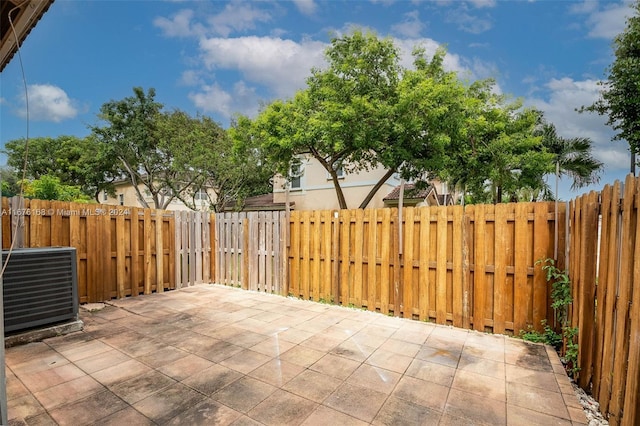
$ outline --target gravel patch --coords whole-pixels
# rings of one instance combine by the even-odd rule
[[[609,422],[605,419],[600,411],[600,407],[598,402],[591,396],[589,395],[582,389],[572,380],[572,385],[580,403],[583,407],[588,422],[588,426],[596,426],[609,425]]]

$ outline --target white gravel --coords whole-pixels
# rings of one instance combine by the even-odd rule
[[[599,404],[593,397],[589,395],[574,382],[572,380],[572,385],[580,403],[583,407],[588,422],[588,426],[596,426],[609,425],[608,421],[604,419],[603,415],[601,414]]]

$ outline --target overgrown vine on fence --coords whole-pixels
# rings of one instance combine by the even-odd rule
[[[544,331],[540,333],[531,326],[526,330],[520,330],[520,337],[528,341],[544,343],[554,346],[564,358],[567,371],[575,378],[580,370],[577,363],[578,351],[578,343],[576,342],[579,331],[577,327],[570,327],[568,318],[569,308],[573,301],[571,293],[571,282],[567,271],[559,269],[555,264],[555,260],[550,258],[537,260],[536,264],[542,264],[542,270],[546,271],[546,281],[552,285],[551,295],[555,321],[560,327],[561,333],[555,332],[556,328],[548,324],[546,320],[542,320],[541,324]]]

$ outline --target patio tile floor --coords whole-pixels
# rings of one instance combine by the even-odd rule
[[[362,311],[215,285],[199,285],[185,289],[109,302],[103,310],[81,312],[85,330],[6,349],[6,363],[9,425],[309,425],[583,425],[588,423],[554,350],[503,336],[485,334]]]

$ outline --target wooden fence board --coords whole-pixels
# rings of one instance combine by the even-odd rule
[[[505,302],[507,266],[509,262],[506,251],[507,247],[511,247],[507,239],[509,233],[507,219],[511,206],[506,204],[497,204],[495,208],[494,230],[495,234],[494,243],[494,299],[493,304],[494,308],[493,323],[493,332],[501,334],[505,333]],[[515,295],[517,304],[519,300],[522,302],[523,298],[516,287]],[[518,250],[517,245],[514,245],[515,250]]]
[[[515,211],[514,253],[515,272],[514,277],[514,301],[513,306],[519,307],[514,310],[514,323],[513,328],[514,334],[518,334],[520,330],[527,330],[527,325],[531,324],[529,320],[529,312],[533,311],[532,302],[533,292],[528,277],[527,265],[529,264],[527,253],[527,248],[529,247],[528,216],[527,204],[521,203],[517,203],[515,207]]]
[[[486,235],[485,230],[485,205],[476,205],[474,211],[474,238],[475,243],[474,250],[474,288],[473,292],[474,296],[473,324],[474,330],[484,332],[485,324],[485,292],[486,278],[485,269],[486,261],[485,238]]]
[[[389,313],[390,299],[390,295],[389,293],[391,280],[390,267],[390,257],[392,248],[391,229],[391,209],[384,209],[382,212],[382,220],[380,240],[381,265],[380,284],[380,300],[381,312],[385,315]]]
[[[361,308],[363,300],[362,301],[363,294],[362,290],[363,284],[363,258],[364,236],[364,210],[358,208],[355,212],[354,232],[353,255],[353,263],[354,273],[352,285],[350,291],[353,304]]]
[[[412,318],[413,310],[413,266],[414,256],[413,249],[414,243],[413,239],[414,231],[414,207],[409,207],[404,209],[403,216],[404,216],[403,237],[403,242],[404,246],[403,251],[403,282],[402,291],[403,295],[402,306],[403,318]]]
[[[437,220],[436,235],[438,249],[436,256],[436,323],[441,324],[445,324],[447,320],[447,283],[446,279],[447,275],[447,254],[446,250],[448,237],[447,232],[447,208],[443,207],[436,207]]]
[[[419,211],[419,282],[419,312],[418,316],[421,321],[426,321],[429,319],[430,303],[429,293],[430,285],[430,276],[429,272],[430,266],[429,260],[430,256],[429,249],[430,237],[430,208],[421,208]]]
[[[632,292],[629,316],[630,320],[629,329],[629,353],[626,362],[627,366],[626,379],[626,386],[623,403],[624,411],[623,424],[630,425],[640,422],[640,321],[640,288],[632,286]],[[640,216],[637,212],[638,203],[640,199],[640,187],[637,180],[635,181],[636,188],[634,192],[635,204],[635,229],[633,265],[632,266],[633,272],[632,283],[640,283]]]
[[[629,350],[628,325],[629,304],[633,290],[633,273],[634,238],[637,221],[637,210],[634,206],[636,179],[629,174],[625,182],[622,210],[622,233],[627,237],[621,239],[622,246],[620,252],[625,254],[620,258],[620,274],[616,310],[616,333],[617,337],[615,343],[611,398],[609,410],[611,424],[621,424],[626,381],[627,355]],[[581,379],[580,385],[584,384]]]
[[[448,210],[452,210],[453,215],[452,218],[452,256],[453,266],[452,277],[453,283],[452,287],[453,307],[453,326],[458,327],[464,327],[464,322],[465,310],[463,277],[464,271],[464,251],[463,232],[465,227],[463,217],[463,210],[462,206],[453,206]]]
[[[547,252],[550,240],[547,208],[541,203],[536,203],[534,207],[533,242],[533,255],[534,265],[533,288],[533,301],[532,312],[533,326],[539,333],[543,331],[542,324],[543,320],[547,320],[549,326],[554,327],[553,321],[548,321],[548,305],[547,301],[549,292],[545,271],[542,269],[543,263],[537,264],[538,261],[543,261],[549,257]]]
[[[377,231],[377,210],[373,209],[368,211],[370,215],[369,218],[369,222],[367,264],[367,309],[370,311],[375,311],[376,309],[377,272],[376,268],[377,262],[378,233]]]

